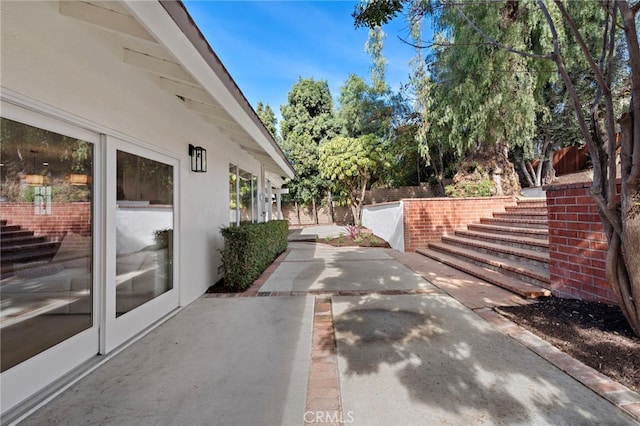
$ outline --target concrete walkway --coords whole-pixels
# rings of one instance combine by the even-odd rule
[[[205,295],[83,379],[26,420],[23,424],[186,425],[282,425],[327,424],[381,425],[482,424],[527,425],[636,424],[626,411],[640,410],[639,396],[559,355],[559,362],[583,375],[583,383],[593,379],[606,399],[546,360],[543,354],[555,352],[517,327],[494,316],[493,306],[528,302],[436,263],[386,249],[335,248],[320,244],[295,242],[250,291],[241,295]]]

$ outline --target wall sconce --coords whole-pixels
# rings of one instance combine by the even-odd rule
[[[199,146],[195,146],[189,143],[189,155],[191,158],[191,171],[196,172],[207,172],[207,166],[206,149]]]

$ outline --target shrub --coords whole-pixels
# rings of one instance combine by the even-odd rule
[[[358,229],[356,226],[352,225],[348,225],[344,227],[347,233],[347,237],[351,239],[355,239],[358,235]]]
[[[221,251],[223,264],[225,269],[225,282],[228,287],[240,291],[248,288],[273,261],[278,255],[286,250],[288,241],[288,222],[283,220],[260,223],[243,223],[239,226],[221,227],[221,232],[224,238],[224,247]]]

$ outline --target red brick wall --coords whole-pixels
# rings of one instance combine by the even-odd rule
[[[549,243],[551,287],[554,296],[565,297],[616,304],[616,298],[605,277],[605,261],[608,242],[595,203],[589,194],[590,182],[563,185],[553,185],[546,188],[546,193],[549,216]]]
[[[34,215],[34,203],[14,203],[0,202],[0,219],[7,220],[9,225],[20,225],[26,229],[33,230],[36,235],[47,235],[51,241],[61,241],[68,231],[76,233],[83,236],[87,236],[91,235],[91,202],[58,203],[54,202],[51,205],[51,215]]]
[[[429,242],[438,242],[442,235],[450,234],[457,230],[465,229],[468,224],[478,222],[480,218],[492,217],[492,213],[503,211],[506,206],[515,206],[517,201],[512,197],[478,197],[476,198],[439,198],[417,199],[403,199],[403,214],[405,251],[414,251],[418,248],[425,248]]]

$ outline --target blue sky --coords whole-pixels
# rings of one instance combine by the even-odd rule
[[[370,81],[371,58],[365,51],[367,29],[354,29],[352,14],[356,1],[216,1],[194,0],[184,2],[189,12],[208,41],[253,107],[260,101],[271,106],[279,119],[281,105],[286,103],[288,93],[300,77],[327,80],[334,100],[338,97],[340,88],[351,72]],[[400,18],[383,27],[387,37],[385,41],[385,55],[388,59],[386,78],[387,83],[394,89],[408,80],[408,63],[414,49],[398,40],[398,36],[407,37],[406,25]]]

